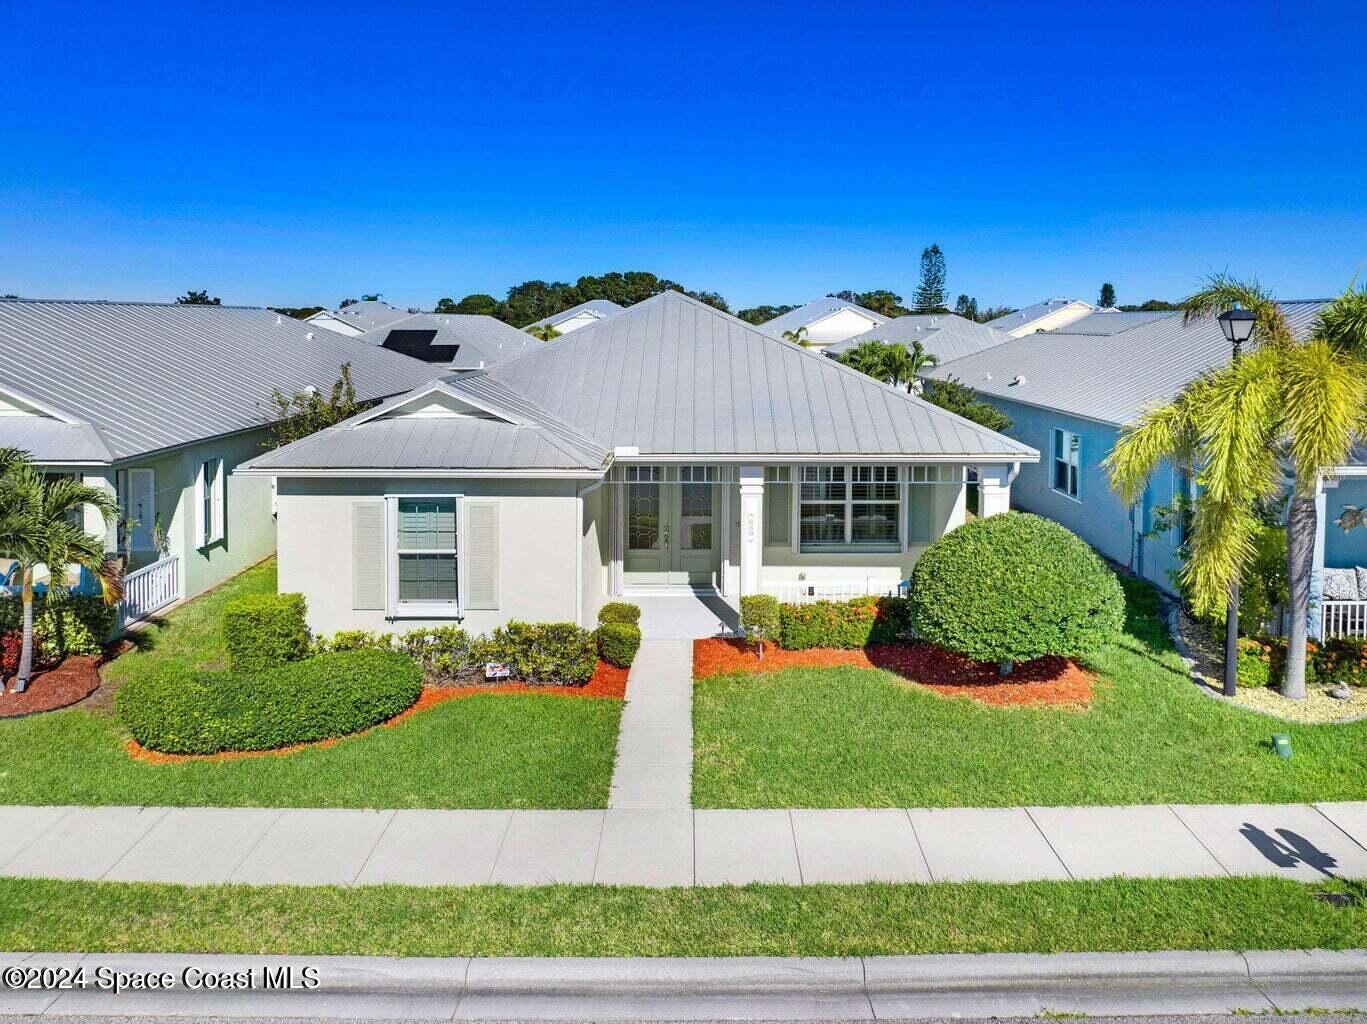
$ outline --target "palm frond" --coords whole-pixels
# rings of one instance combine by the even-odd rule
[[[1181,301],[1184,325],[1215,317],[1239,305],[1255,314],[1257,321],[1257,330],[1253,340],[1259,346],[1283,346],[1293,343],[1294,337],[1275,298],[1254,279],[1242,282],[1224,271],[1207,277],[1204,287]]]
[[[1367,359],[1367,286],[1359,287],[1351,285],[1342,295],[1319,313],[1313,328],[1313,337],[1323,340],[1339,351],[1352,354],[1362,359]]]
[[[1187,391],[1202,456],[1196,481],[1217,502],[1232,502],[1275,494],[1281,477],[1276,448],[1281,434],[1280,420],[1283,409],[1280,349],[1259,349],[1237,363],[1209,372],[1190,384]]]
[[[1318,478],[1346,462],[1354,443],[1360,436],[1361,421],[1367,400],[1367,364],[1345,353],[1326,338],[1312,341],[1288,351],[1285,362],[1283,406],[1288,442],[1295,464],[1298,493],[1312,494]]]
[[[1200,494],[1195,501],[1190,555],[1179,574],[1190,596],[1194,612],[1200,618],[1219,613],[1226,606],[1231,588],[1240,580],[1256,554],[1256,537],[1261,524],[1250,501],[1219,502],[1214,500],[1207,494]]]
[[[1196,435],[1190,405],[1182,395],[1177,400],[1146,411],[1136,422],[1123,430],[1118,441],[1102,464],[1109,477],[1111,486],[1128,506],[1139,499],[1154,471],[1164,460],[1190,466],[1193,457]]]

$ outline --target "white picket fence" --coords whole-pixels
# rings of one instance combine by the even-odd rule
[[[889,586],[885,580],[869,579],[862,581],[809,582],[805,581],[761,585],[762,592],[776,597],[781,603],[802,604],[823,600],[843,601],[866,596],[895,596],[899,590],[896,585]]]
[[[178,556],[171,555],[126,575],[123,580],[124,593],[118,607],[117,631],[121,631],[130,625],[141,621],[160,609],[178,600],[181,595],[181,587]]]
[[[1367,637],[1367,601],[1325,600],[1322,605],[1321,611],[1322,627],[1322,639],[1326,640],[1344,636]]]

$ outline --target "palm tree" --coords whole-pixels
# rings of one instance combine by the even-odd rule
[[[1225,604],[1227,615],[1237,616],[1237,586],[1253,557],[1258,524],[1257,503],[1281,493],[1284,459],[1289,459],[1296,479],[1288,515],[1288,567],[1290,631],[1283,696],[1305,697],[1306,623],[1316,521],[1315,496],[1321,477],[1346,460],[1354,440],[1367,430],[1367,293],[1351,289],[1319,316],[1309,342],[1298,346],[1275,300],[1254,282],[1242,283],[1222,274],[1211,278],[1206,288],[1183,301],[1184,323],[1202,320],[1239,304],[1253,312],[1258,323],[1255,352],[1195,379],[1174,401],[1148,411],[1123,434],[1105,462],[1114,487],[1128,504],[1138,501],[1153,471],[1165,460],[1194,472],[1198,488],[1190,553],[1181,573],[1197,615],[1213,615]]]
[[[909,392],[913,392],[918,374],[926,367],[939,364],[938,357],[925,351],[919,340],[913,341],[910,349],[900,344],[871,339],[861,343],[844,354],[840,361],[867,375],[896,387],[905,386]]]
[[[548,324],[528,327],[526,331],[543,342],[548,342],[560,336],[561,333],[552,326]]]
[[[32,675],[33,645],[33,608],[35,573],[41,565],[49,567],[48,600],[61,601],[66,595],[66,570],[73,563],[93,573],[99,581],[105,602],[112,603],[121,597],[121,583],[117,566],[106,558],[104,539],[86,532],[78,519],[86,505],[94,506],[108,525],[118,517],[117,501],[105,491],[65,478],[46,478],[26,454],[3,448],[0,455],[0,549],[18,562],[22,576],[23,628],[21,654],[15,692],[24,692]]]
[[[810,348],[812,343],[808,336],[808,332],[807,327],[803,326],[793,330],[783,331],[783,338],[800,346],[806,348]]]

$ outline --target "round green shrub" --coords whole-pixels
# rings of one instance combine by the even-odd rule
[[[621,623],[638,626],[641,615],[640,606],[627,602],[616,601],[605,604],[598,612],[598,620],[599,624]]]
[[[742,628],[747,630],[751,627],[757,627],[760,637],[776,640],[780,625],[780,611],[778,599],[770,594],[743,595],[740,599],[740,621]]]
[[[1261,644],[1251,638],[1240,638],[1238,643],[1237,666],[1237,685],[1241,688],[1263,688],[1268,686],[1271,681],[1270,662],[1267,649]]]
[[[323,654],[306,660],[285,663],[259,673],[204,672],[174,662],[122,686],[116,697],[118,719],[140,744],[154,751],[182,754],[207,754],[228,751],[266,750],[342,736],[373,726],[412,706],[422,689],[421,669],[404,654],[376,649]]]
[[[626,623],[608,622],[599,626],[597,632],[598,653],[602,659],[617,667],[629,668],[633,662],[642,642],[642,633],[637,626]]]
[[[240,672],[252,672],[271,668],[281,663],[302,659],[309,654],[311,642],[306,620],[306,604],[303,595],[296,593],[279,594],[253,594],[234,598],[227,603],[223,612],[221,629],[230,667]]]
[[[1117,638],[1123,628],[1125,599],[1115,575],[1089,546],[1062,526],[1028,513],[1007,513],[971,521],[943,536],[922,554],[911,575],[915,630],[927,641],[982,662],[1024,662],[1048,655],[1072,657],[1088,654]]]

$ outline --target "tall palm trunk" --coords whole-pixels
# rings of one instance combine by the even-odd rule
[[[1299,486],[1289,505],[1287,527],[1289,617],[1288,648],[1281,692],[1285,698],[1304,699],[1306,695],[1307,621],[1309,608],[1311,576],[1313,569],[1315,541],[1317,526],[1317,510],[1315,497],[1304,497]]]
[[[15,693],[22,693],[27,689],[32,673],[33,649],[33,568],[24,569],[22,591],[23,617],[21,653],[15,689]]]

